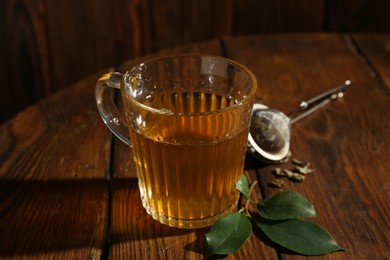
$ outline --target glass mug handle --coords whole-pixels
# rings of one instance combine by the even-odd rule
[[[120,84],[123,74],[118,72],[112,72],[103,75],[97,82],[95,90],[95,96],[98,110],[103,120],[106,125],[111,131],[114,134],[122,141],[131,147],[132,143],[128,136],[128,129],[122,121],[121,123],[120,114],[117,107],[114,102],[112,89],[120,90]]]

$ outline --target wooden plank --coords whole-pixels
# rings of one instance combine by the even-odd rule
[[[173,0],[159,1],[150,0],[148,3],[146,15],[142,19],[143,23],[148,25],[148,30],[143,31],[144,36],[149,40],[143,43],[146,44],[146,49],[149,52],[154,52],[162,48],[167,48],[172,47],[180,43],[180,2]]]
[[[71,259],[101,258],[104,253],[107,229],[109,184],[105,177],[109,158],[110,146],[110,136],[107,129],[99,123],[101,119],[97,112],[93,94],[93,88],[98,76],[93,76],[64,91],[29,108],[10,121],[0,127],[0,166],[0,258],[14,258],[27,259],[48,258]]]
[[[113,163],[112,204],[112,209],[110,233],[110,243],[109,258],[113,259],[123,258],[128,259],[156,258],[173,259],[202,259],[206,251],[205,246],[204,234],[210,229],[206,228],[195,230],[183,230],[169,227],[161,224],[151,218],[142,206],[136,178],[136,172],[132,158],[131,149],[117,139],[115,139]],[[227,259],[240,259],[244,258],[257,259],[276,259],[276,253],[273,249],[262,243],[253,235],[242,249],[234,255],[228,257]],[[163,51],[151,56],[162,55],[170,53],[196,52],[200,52],[217,55],[223,55],[223,51],[219,40],[213,40]],[[130,67],[140,60],[135,59],[122,65],[120,71]],[[257,258],[252,257],[253,249],[258,253]]]
[[[390,37],[386,34],[379,34],[375,35],[369,34],[354,34],[353,39],[357,46],[357,50],[362,52],[362,54],[366,57],[362,57],[368,61],[367,66],[372,66],[369,68],[372,76],[377,78],[385,83],[386,87],[390,90]]]
[[[365,258],[376,259],[385,258],[389,255],[390,241],[389,233],[384,231],[390,221],[389,186],[388,169],[390,169],[390,140],[388,132],[390,121],[390,97],[382,82],[372,78],[369,70],[344,36],[323,34],[307,36],[301,35],[274,35],[255,37],[229,38],[224,41],[230,58],[240,61],[252,69],[258,79],[259,87],[257,95],[258,101],[288,113],[294,111],[300,102],[335,86],[347,79],[353,80],[353,85],[343,99],[336,101],[302,121],[292,125],[291,149],[293,156],[305,162],[310,162],[315,172],[309,175],[303,183],[287,182],[285,189],[297,191],[313,202],[318,215],[313,221],[325,227],[340,245],[344,246],[349,251],[323,256],[322,259],[358,259]],[[268,186],[274,177],[271,172],[275,165],[258,168],[258,175],[267,196],[279,191]],[[300,259],[301,257],[283,253],[283,259]],[[278,167],[292,167],[286,164]]]

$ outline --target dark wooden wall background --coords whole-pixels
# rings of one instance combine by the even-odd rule
[[[90,74],[111,66],[115,66],[127,59],[184,43],[195,42],[222,36],[249,34],[289,32],[369,32],[390,33],[390,0],[205,0],[111,0],[0,0],[0,123],[32,103],[65,87]]]

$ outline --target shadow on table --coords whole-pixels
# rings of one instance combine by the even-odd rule
[[[0,258],[20,256],[50,256],[72,255],[76,257],[88,257],[94,254],[104,256],[108,246],[110,251],[114,248],[130,242],[137,244],[147,240],[158,241],[162,239],[171,244],[182,236],[195,236],[195,231],[168,227],[159,223],[151,218],[142,207],[136,178],[113,180],[111,193],[109,182],[103,179],[92,179],[45,181],[18,181],[0,180]],[[153,245],[149,244],[143,250],[153,251]],[[184,238],[182,248],[189,243]],[[193,246],[193,250],[197,249]]]
[[[111,243],[110,255],[115,257],[116,253],[122,250],[134,250],[146,257],[168,257],[172,251],[185,250],[193,252],[200,253],[204,251],[204,241],[199,241],[196,237],[204,237],[204,233],[207,232],[208,228],[194,230],[174,228],[161,224],[148,215],[142,205],[138,185],[136,179],[115,179],[112,184],[112,202],[110,239]]]
[[[114,256],[125,250],[132,250],[140,253],[145,257],[162,257],[169,258],[171,253],[179,255],[184,255],[188,256],[195,255],[199,258],[199,254],[204,256],[206,251],[205,242],[205,235],[210,229],[209,227],[193,230],[174,228],[161,224],[148,215],[142,205],[137,182],[137,179],[122,178],[113,180],[112,185],[111,225],[110,230],[110,256]],[[245,163],[245,169],[257,169],[266,165],[251,157],[248,157]],[[225,256],[218,256],[215,258],[222,258]]]
[[[39,254],[54,255],[68,249],[84,249],[74,251],[90,253],[92,249],[102,250],[106,244],[105,235],[107,225],[109,184],[103,179],[81,179],[79,180],[37,181],[16,181],[0,180],[0,258],[4,257],[33,255],[38,257]]]
[[[81,254],[90,254],[92,250],[97,251],[103,256],[108,245],[110,251],[125,244],[139,244],[144,253],[153,251],[153,243],[162,243],[166,246],[173,245],[187,251],[202,254],[205,250],[204,234],[208,232],[209,228],[193,230],[179,229],[160,224],[147,214],[142,205],[136,178],[125,178],[121,179],[114,179],[111,184],[106,179],[84,179],[40,181],[28,180],[0,180],[0,257],[35,255],[56,255],[67,250],[77,251]]]
[[[111,240],[114,244],[117,237],[121,237],[121,239],[130,240],[152,239],[161,237],[182,235],[191,232],[191,230],[173,228],[159,223],[150,216],[143,207],[140,196],[137,179],[133,178],[127,179],[114,179],[112,183],[112,194],[111,217],[111,232],[112,237]]]
[[[263,162],[256,158],[252,155],[248,153],[247,152],[245,159],[244,169],[247,170],[257,170],[268,166],[271,164]]]

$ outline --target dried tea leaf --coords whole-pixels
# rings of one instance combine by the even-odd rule
[[[301,174],[304,174],[305,175],[309,173],[314,172],[314,170],[309,168],[310,164],[307,164],[307,165],[303,167],[297,166],[295,166],[294,170]]]
[[[305,178],[305,176],[300,173],[297,173],[292,171],[288,169],[284,169],[282,174],[279,176],[285,176],[292,180],[297,181],[303,181]]]
[[[284,186],[285,186],[285,182],[283,180],[279,179],[274,179],[271,183],[271,185],[272,187],[281,188]]]
[[[301,181],[305,180],[306,176],[301,174],[293,174],[295,175],[291,177],[291,179],[297,181]]]
[[[284,172],[279,168],[275,168],[273,171],[273,173],[277,176],[285,176]]]
[[[292,159],[293,164],[297,165],[302,166],[305,164],[299,160],[294,158],[293,161]]]
[[[292,170],[284,169],[285,176],[289,177],[287,178],[292,178],[294,176],[294,172],[290,171]]]

